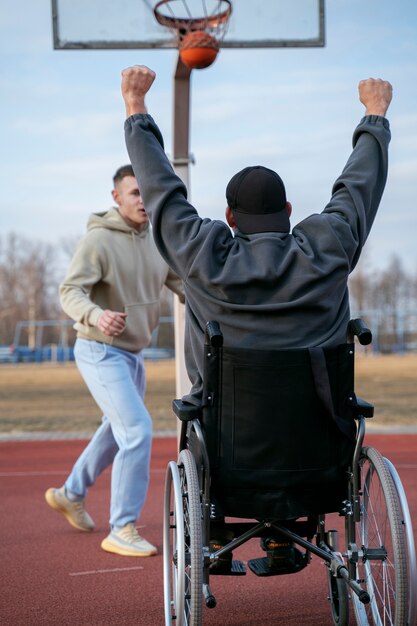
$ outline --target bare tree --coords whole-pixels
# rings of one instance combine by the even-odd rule
[[[370,290],[371,283],[370,276],[362,267],[358,267],[349,280],[349,287],[351,303],[351,308],[358,312],[362,312],[370,308],[371,295]]]
[[[59,315],[59,308],[56,271],[56,253],[53,246],[47,243],[31,241],[12,232],[5,238],[0,240],[0,296],[2,303],[2,311],[0,319],[0,343],[12,343],[17,321],[28,320],[56,319]],[[34,342],[34,326],[29,332],[28,345]]]
[[[9,344],[13,341],[17,321],[44,320],[57,320],[66,318],[60,307],[58,294],[59,284],[63,279],[80,237],[73,236],[61,238],[57,245],[30,240],[15,233],[0,238],[0,343]],[[408,332],[407,341],[414,340],[416,334],[417,288],[417,275],[406,272],[399,257],[393,256],[385,269],[373,270],[369,258],[369,253],[362,256],[361,260],[349,279],[352,312],[362,314],[369,312],[368,324],[374,324],[376,319],[378,335],[388,347],[398,343],[398,337]],[[161,299],[161,315],[169,317],[173,316],[173,300],[171,292],[164,288]],[[160,345],[173,345],[173,332],[171,324],[162,324],[159,337]],[[45,330],[43,338],[44,343],[57,342],[57,327]],[[35,339],[35,328],[31,326],[21,341],[33,346]],[[404,331],[405,317],[409,313]]]
[[[59,246],[62,257],[66,267],[70,262],[74,254],[77,245],[81,238],[81,235],[70,235],[61,238],[59,242]]]
[[[375,304],[374,308],[380,312],[380,320],[379,329],[380,340],[387,350],[402,350],[404,345],[406,328],[405,323],[406,317],[412,308],[412,277],[406,272],[400,259],[397,255],[393,255],[388,265],[380,274],[377,282],[375,294]]]
[[[377,279],[377,272],[372,268],[368,251],[366,249],[361,257],[359,262],[349,279],[349,289],[352,311],[361,313],[363,315],[364,311],[368,311],[374,309],[374,301],[375,283]]]

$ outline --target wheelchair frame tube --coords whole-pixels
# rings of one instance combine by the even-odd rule
[[[289,530],[275,523],[271,523],[271,527],[278,531],[317,556],[326,561],[330,568],[334,573],[334,575],[344,579],[348,585],[354,592],[362,603],[369,603],[369,595],[351,576],[349,570],[336,553],[333,553],[326,545],[326,549],[318,547]]]
[[[353,509],[353,514],[355,522],[360,520],[360,478],[359,464],[365,433],[365,418],[359,415],[358,420],[358,433],[353,457],[352,468],[352,481],[353,487],[352,491]]]
[[[349,482],[349,487],[348,500],[346,503],[346,508],[344,513],[345,517],[345,534],[347,546],[356,547],[356,529],[355,524],[360,521],[360,475],[359,464],[363,441],[365,433],[365,420],[362,416],[358,416],[358,434],[352,462],[351,478]],[[348,569],[351,580],[356,578],[356,564],[348,559]]]
[[[260,522],[238,537],[232,540],[225,546],[214,552],[210,556],[212,561],[214,561],[225,553],[232,551],[252,538],[258,536],[259,531],[265,527],[265,523]]]
[[[331,554],[321,548],[316,546],[307,540],[294,533],[286,528],[279,525],[275,523],[271,523],[270,526],[285,536],[291,539],[296,543],[300,545],[317,556],[324,560],[330,564],[333,558]]]
[[[202,494],[203,520],[203,535],[202,539],[203,546],[208,545],[210,522],[210,502],[208,495],[210,492],[210,464],[204,438],[202,431],[201,425],[198,419],[195,419],[190,422],[190,428],[193,428],[200,446],[202,457],[204,472],[204,488],[201,484]]]

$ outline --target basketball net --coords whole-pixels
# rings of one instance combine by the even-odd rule
[[[232,9],[231,0],[201,0],[202,10],[202,16],[193,16],[187,0],[161,0],[154,6],[154,14],[157,21],[174,32],[177,40],[180,57],[185,65],[192,69],[201,69],[207,67],[213,63],[219,50],[219,42],[225,37]]]

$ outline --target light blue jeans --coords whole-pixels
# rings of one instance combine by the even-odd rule
[[[117,529],[137,520],[144,505],[149,482],[149,469],[152,438],[152,420],[144,404],[144,396],[146,383],[143,356],[139,353],[132,353],[98,342],[77,338],[74,351],[76,363],[94,399],[103,413],[101,425],[75,464],[65,484],[66,489],[81,497],[85,497],[89,487],[93,485],[103,470],[113,463],[111,482],[110,527]]]

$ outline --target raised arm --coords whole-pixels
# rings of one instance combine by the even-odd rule
[[[359,83],[359,99],[365,107],[365,115],[355,130],[353,136],[353,150],[341,174],[333,185],[332,196],[322,214],[323,219],[330,219],[329,225],[337,236],[347,256],[351,271],[355,266],[372,226],[385,188],[388,170],[388,147],[391,137],[389,123],[385,116],[392,98],[392,88],[389,82],[379,79],[370,78]]]
[[[194,258],[205,246],[208,251],[211,245],[220,246],[232,239],[230,230],[225,223],[200,218],[196,210],[187,200],[187,190],[183,182],[175,173],[164,151],[162,136],[157,125],[147,111],[145,98],[155,78],[155,72],[144,66],[133,66],[122,71],[122,92],[128,117],[125,123],[125,135],[127,149],[144,202],[145,209],[148,214],[153,227],[153,233],[156,244],[162,256],[179,277],[185,280]]]

